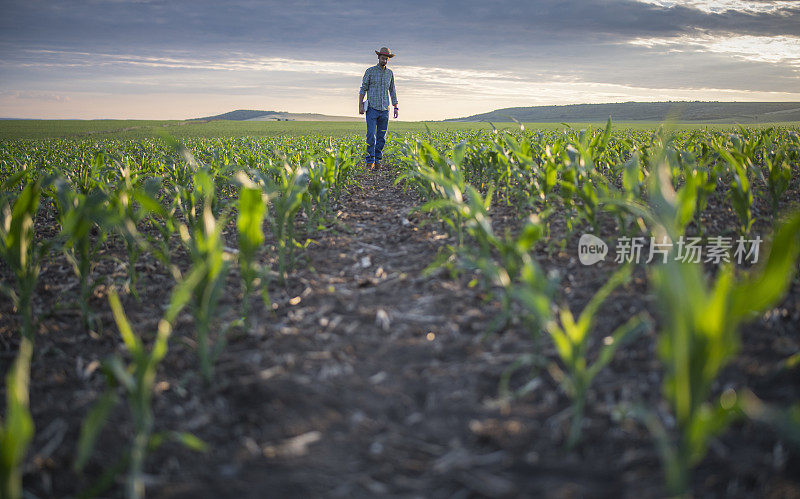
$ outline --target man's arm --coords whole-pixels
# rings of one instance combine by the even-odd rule
[[[391,83],[390,81],[389,91],[391,100],[394,107],[394,118],[396,119],[398,116],[398,100],[396,94],[394,77],[392,72]]]
[[[359,93],[358,104],[359,114],[365,114],[364,103],[364,97],[367,92],[369,85],[369,68],[365,73],[362,82]]]

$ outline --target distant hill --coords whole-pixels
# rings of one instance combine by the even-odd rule
[[[500,109],[486,113],[460,118],[449,119],[444,121],[463,122],[510,122],[514,119],[521,122],[599,122],[606,121],[610,115],[613,121],[653,121],[660,122],[668,119],[680,122],[727,123],[754,123],[800,121],[800,102],[632,102],[601,104],[585,104],[554,106],[517,107]]]
[[[246,110],[236,110],[226,113],[207,117],[190,119],[190,121],[203,121],[220,120],[243,121],[361,121],[361,118],[345,116],[334,116],[311,113],[294,113],[274,111]]]

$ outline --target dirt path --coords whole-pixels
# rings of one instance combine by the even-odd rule
[[[185,484],[165,486],[159,492],[167,496],[183,490],[187,497],[199,493],[262,496],[266,490],[278,495],[355,497],[389,493],[428,495],[437,491],[442,495],[475,488],[494,493],[517,490],[512,481],[490,471],[502,469],[506,452],[487,452],[475,455],[464,449],[463,433],[472,419],[480,416],[482,399],[494,391],[491,372],[500,364],[475,343],[485,319],[481,299],[453,281],[420,277],[444,239],[432,225],[421,228],[406,218],[416,200],[392,185],[389,174],[369,174],[368,187],[350,194],[338,218],[352,233],[341,230],[316,238],[318,242],[308,253],[313,271],[301,271],[293,281],[294,292],[274,299],[285,304],[275,311],[279,321],[264,325],[264,336],[232,344],[221,364],[227,382],[215,388],[214,399],[228,408],[208,425],[220,428],[220,441],[210,442],[216,449],[212,462],[196,461],[196,471],[206,477],[180,475]],[[473,460],[484,464],[486,477],[472,476]],[[296,291],[301,300],[295,305],[288,304]],[[231,441],[230,435],[242,433],[239,441]]]
[[[531,342],[513,330],[489,342],[480,342],[493,307],[461,282],[421,275],[446,239],[437,223],[421,227],[418,220],[408,221],[408,210],[417,204],[413,195],[393,186],[389,173],[367,174],[363,189],[353,192],[344,202],[338,218],[348,229],[323,234],[308,253],[313,271],[301,271],[292,281],[289,294],[273,297],[280,305],[273,317],[260,317],[260,337],[251,336],[232,343],[220,364],[217,384],[200,405],[218,408],[198,427],[178,428],[197,433],[215,448],[213,456],[184,458],[167,485],[156,489],[158,496],[291,496],[372,497],[385,494],[414,497],[510,497],[522,494],[606,496],[618,493],[621,481],[587,465],[561,455],[558,428],[567,405],[550,385],[541,406],[525,405],[504,412],[494,403],[500,374]],[[556,454],[542,466],[538,446]]]

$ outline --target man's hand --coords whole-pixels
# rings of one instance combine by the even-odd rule
[[[359,102],[359,114],[364,114],[365,112],[364,105],[363,101],[361,102]]]
[[[395,119],[398,118],[398,108],[396,107],[395,106],[393,116]]]

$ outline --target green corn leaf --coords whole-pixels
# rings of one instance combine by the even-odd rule
[[[135,335],[127,319],[118,296],[113,289],[109,294],[109,301],[116,324],[124,343],[136,362],[140,362],[144,355],[143,346],[140,339]]]
[[[724,393],[719,400],[712,404],[702,404],[695,418],[693,418],[686,431],[686,437],[688,441],[688,457],[690,464],[694,465],[701,461],[707,452],[708,443],[711,438],[722,433],[733,421],[741,416],[741,412],[735,393]],[[721,400],[725,398],[733,398],[730,402]]]
[[[560,327],[551,322],[548,328],[549,333],[553,339],[558,353],[564,364],[568,366],[573,364],[574,360],[574,349],[573,347],[574,343]]]
[[[202,440],[190,433],[184,432],[169,432],[168,434],[169,438],[176,442],[181,444],[190,449],[197,452],[206,452],[209,450],[209,446]]]
[[[0,294],[8,296],[12,303],[14,307],[19,307],[19,298],[15,290],[10,286],[0,281]]]
[[[128,393],[134,393],[137,387],[135,379],[125,367],[120,358],[116,356],[111,356],[103,362],[103,366],[107,373],[121,385],[125,388]]]
[[[8,177],[0,183],[0,193],[4,194],[12,192],[13,189],[27,177],[28,172],[25,170],[21,170],[14,173]]]
[[[237,222],[240,250],[250,254],[258,248],[264,242],[263,223],[266,213],[266,204],[264,198],[263,191],[259,188],[241,188],[239,196],[239,208]]]
[[[544,227],[540,224],[538,219],[531,215],[526,222],[515,241],[515,246],[519,252],[524,253],[532,250],[538,241],[540,241],[544,236]]]
[[[676,218],[676,223],[679,233],[683,233],[687,224],[691,221],[694,216],[698,195],[698,190],[700,182],[700,174],[696,170],[685,174],[685,185],[677,192],[676,199],[676,205],[677,209]]]
[[[34,425],[29,409],[29,395],[30,365],[33,349],[33,344],[28,338],[22,337],[17,357],[6,378],[6,410],[5,419],[0,426],[0,491],[4,497],[15,499],[22,497],[22,467],[28,447],[33,437],[34,431]]]
[[[152,177],[146,179],[142,184],[142,189],[147,196],[153,198],[157,198],[163,186],[163,179],[160,177]]]
[[[567,308],[562,308],[559,314],[559,318],[564,332],[572,344],[576,345],[581,343],[586,338],[587,329],[580,327],[578,323],[575,322],[572,312]]]
[[[5,238],[5,246],[10,250],[8,254],[11,258],[10,264],[17,272],[28,267],[31,247],[33,243],[33,219],[39,206],[40,190],[38,182],[27,184],[15,201],[12,208],[10,223],[6,222],[10,226]]]
[[[466,152],[466,142],[461,142],[454,147],[452,153],[453,157],[453,161],[456,166],[460,166],[463,162]]]
[[[736,286],[732,296],[731,312],[738,320],[749,315],[766,310],[784,295],[796,270],[796,263],[800,254],[800,213],[796,213],[788,220],[779,226],[775,234],[766,262],[761,270],[749,275],[743,282]]]
[[[167,216],[167,211],[155,197],[155,196],[145,190],[134,189],[131,194],[134,200],[147,212],[155,214],[161,217]]]
[[[636,197],[640,194],[643,177],[638,154],[634,154],[630,159],[623,164],[622,175],[622,182],[624,191]]]
[[[609,336],[610,340],[608,343],[604,343],[597,358],[588,371],[587,376],[587,380],[592,380],[605,366],[611,362],[618,348],[633,338],[638,332],[646,329],[648,325],[646,314],[643,313],[632,318],[618,328]]]
[[[632,272],[632,266],[628,264],[623,266],[612,275],[606,283],[592,298],[583,310],[580,315],[577,325],[579,329],[586,331],[590,330],[594,321],[597,311],[602,304],[617,287],[629,280]]]
[[[118,397],[114,391],[108,390],[102,394],[93,406],[82,423],[81,431],[77,447],[76,456],[73,468],[77,472],[82,471],[94,448],[96,441],[107,421],[108,415],[118,402]]]

